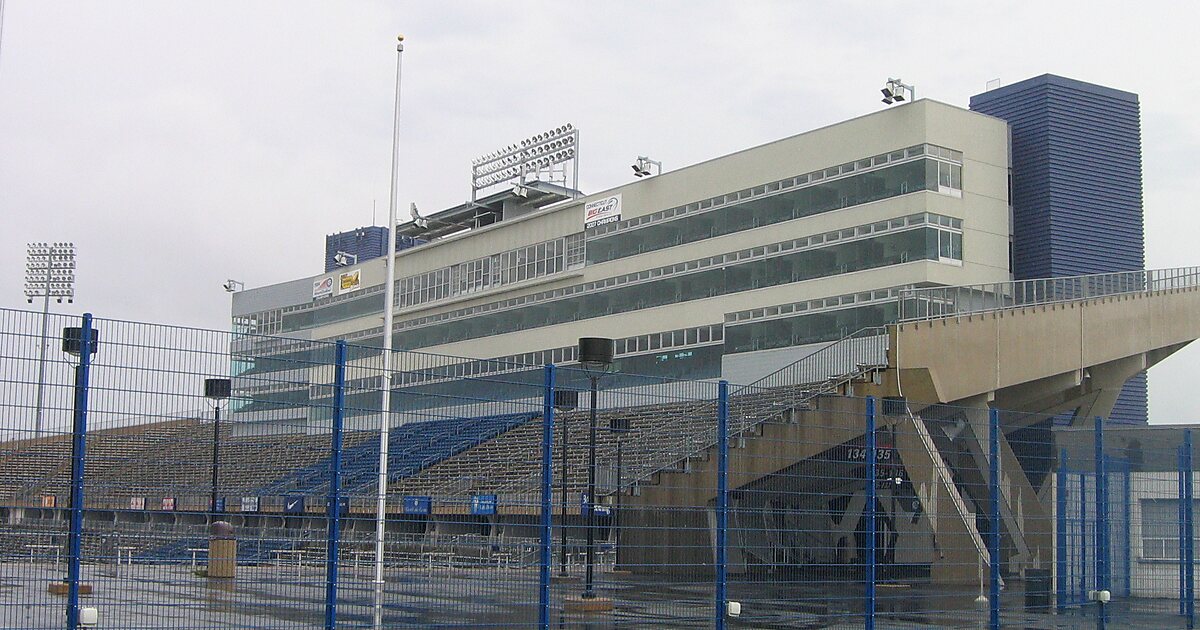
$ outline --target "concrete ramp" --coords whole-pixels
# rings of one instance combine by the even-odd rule
[[[910,400],[928,403],[955,403],[986,394],[991,405],[1005,410],[1050,413],[1085,408],[1079,417],[1106,416],[1125,380],[1159,361],[1200,336],[1200,286],[1191,282],[1175,282],[1168,288],[1122,293],[926,318],[889,327],[889,373],[882,395],[901,395]]]

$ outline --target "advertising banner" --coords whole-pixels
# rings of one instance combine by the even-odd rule
[[[329,276],[313,281],[313,289],[312,298],[315,300],[333,295],[334,278]]]
[[[485,495],[473,495],[471,498],[471,515],[492,515],[496,514],[497,496],[493,494],[487,494]]]
[[[622,198],[621,193],[587,203],[584,207],[584,228],[586,229],[620,220],[622,208]]]
[[[422,514],[426,515],[430,514],[431,508],[431,497],[425,496],[405,496],[403,500],[404,514]]]
[[[176,499],[173,497],[163,497],[161,504],[162,510],[167,511],[174,511],[176,507]]]
[[[349,293],[357,290],[361,288],[361,270],[357,269],[353,271],[341,273],[339,277],[339,294]]]
[[[305,498],[302,496],[284,496],[284,512],[288,514],[303,514],[305,510]]]
[[[259,497],[241,497],[241,506],[240,511],[244,513],[249,513],[258,512],[259,508]]]
[[[146,501],[145,502],[145,497],[130,497],[130,510],[144,510]]]

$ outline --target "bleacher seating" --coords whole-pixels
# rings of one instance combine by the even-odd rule
[[[388,460],[389,482],[407,477],[487,441],[534,418],[534,414],[508,414],[468,418],[448,418],[408,424],[390,429],[388,443]],[[345,492],[362,494],[373,488],[378,474],[379,444],[377,440],[366,440],[351,448],[344,448],[342,458],[342,487]],[[327,492],[329,477],[329,462],[327,458],[299,470],[283,479],[260,489],[258,495],[298,494],[317,495]]]
[[[392,428],[389,443],[389,493],[395,495],[466,496],[475,491],[519,495],[533,491],[540,475],[542,431],[540,415],[525,413],[468,418],[450,417]],[[155,509],[161,497],[191,497],[197,509],[203,509],[211,486],[212,423],[200,420],[174,420],[168,422],[92,432],[88,440],[87,499],[89,507],[128,509],[131,497],[145,497],[148,509]],[[620,436],[604,429],[597,432],[598,459],[602,467],[612,467],[617,439],[622,439],[626,486],[705,449],[715,441],[716,402],[709,399],[656,402],[647,396],[648,404],[600,410],[598,422],[603,429],[617,416],[627,421],[630,431]],[[222,496],[325,495],[329,477],[329,434],[291,434],[233,437],[224,423],[220,439],[220,487]],[[6,471],[0,491],[0,501],[38,505],[42,494],[56,494],[60,505],[66,505],[70,465],[70,435],[0,444],[0,463]],[[377,482],[378,434],[373,431],[350,431],[344,435],[342,484],[345,495],[368,496]],[[743,392],[730,398],[731,429],[747,428],[762,420],[778,417],[808,393],[793,386]],[[574,492],[583,489],[587,476],[587,410],[557,414],[553,463],[556,486],[564,477],[559,449],[563,428],[569,424],[571,441],[564,478]]]

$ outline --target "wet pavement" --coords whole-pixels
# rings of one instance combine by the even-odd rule
[[[318,628],[324,624],[326,584],[324,566],[242,566],[235,581],[208,580],[187,563],[166,565],[84,565],[83,577],[96,591],[82,598],[83,605],[98,608],[101,628]],[[538,573],[535,568],[471,567],[415,567],[389,570],[385,592],[384,623],[389,627],[525,628],[537,625]],[[577,578],[551,584],[553,628],[700,628],[713,626],[712,583],[703,577],[690,582],[667,576],[636,576],[603,571],[597,574],[597,594],[613,599],[613,611],[586,615],[562,613],[562,598],[579,594],[584,586]],[[758,580],[730,582],[728,598],[742,603],[742,616],[727,621],[728,628],[862,628],[862,586],[821,581]],[[975,603],[978,590],[891,583],[878,587],[876,628],[969,629],[986,628],[987,610]],[[0,564],[0,628],[63,628],[65,598],[47,593],[47,583],[64,575],[64,564],[11,562]],[[1025,608],[1019,583],[1001,596],[1003,628],[1047,629],[1096,629],[1096,605],[1068,609],[1061,614]],[[338,588],[338,627],[370,627],[372,619],[373,584],[369,568],[341,567]],[[1109,606],[1109,628],[1186,628],[1173,600],[1139,599],[1125,602],[1119,599]]]

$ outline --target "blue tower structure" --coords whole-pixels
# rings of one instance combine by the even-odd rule
[[[335,256],[339,251],[357,257],[357,262],[364,262],[370,259],[386,256],[388,228],[379,226],[369,226],[326,236],[325,257],[325,272],[329,272],[336,268]],[[396,252],[427,242],[404,234],[396,234]]]
[[[1136,94],[1048,74],[971,96],[970,109],[1006,120],[1011,128],[1011,200],[1013,208],[1012,270],[1016,279],[1092,274],[1144,269],[1144,256],[1140,116],[1139,100]],[[1144,371],[1127,381],[1110,415],[1115,422],[1147,422],[1147,385]]]

